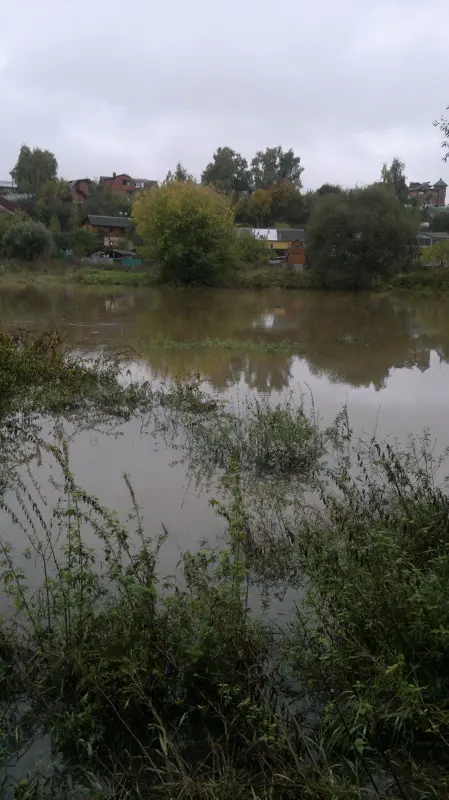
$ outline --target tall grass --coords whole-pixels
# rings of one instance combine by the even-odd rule
[[[324,432],[303,405],[250,403],[234,412],[201,391],[201,385],[195,381],[134,390],[136,405],[157,420],[169,438],[184,434],[181,456],[198,476],[221,490],[216,509],[226,522],[227,539],[217,548],[203,544],[196,554],[184,553],[180,565],[182,578],[167,578],[158,571],[159,539],[149,538],[129,479],[130,513],[126,524],[78,485],[71,470],[68,446],[38,445],[55,466],[53,484],[60,499],[50,508],[30,470],[28,479],[11,465],[2,492],[2,511],[28,540],[24,561],[14,549],[15,542],[0,538],[2,588],[15,612],[2,619],[0,630],[0,700],[3,711],[0,750],[5,761],[40,729],[51,734],[53,769],[45,778],[37,770],[15,787],[16,797],[179,798],[281,800],[297,798],[444,798],[448,796],[449,654],[447,587],[449,576],[449,500],[438,479],[442,465],[433,459],[427,436],[402,452],[372,441],[365,450],[353,439],[345,412]],[[284,625],[253,618],[250,597],[256,581],[272,586],[283,581],[294,600]],[[43,584],[34,589],[27,570],[28,559],[40,566]],[[20,402],[20,379],[9,401]],[[71,361],[56,369],[70,376]],[[11,505],[8,485],[13,487],[15,500]],[[88,401],[101,404],[101,393]],[[30,385],[39,386],[37,372]]]

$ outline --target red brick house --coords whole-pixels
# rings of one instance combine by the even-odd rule
[[[91,179],[87,178],[79,179],[70,182],[70,186],[72,195],[73,202],[77,203],[81,203],[85,201],[88,197],[90,189],[92,183]]]
[[[436,183],[432,185],[428,182],[423,183],[415,182],[410,183],[409,190],[409,199],[415,198],[417,200],[419,207],[428,206],[444,206],[446,202],[446,194],[447,184],[440,178]]]
[[[124,173],[120,174],[113,173],[112,177],[100,176],[100,185],[107,187],[113,191],[123,192],[130,197],[138,190],[152,188],[157,185],[157,181],[153,181],[145,179],[134,179],[129,175]]]

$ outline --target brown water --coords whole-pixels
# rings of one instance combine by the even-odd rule
[[[373,433],[405,441],[408,435],[430,427],[439,449],[449,443],[449,299],[392,296],[308,293],[258,293],[231,291],[126,290],[112,293],[94,290],[36,288],[31,286],[21,289],[0,288],[0,324],[42,330],[56,327],[65,330],[71,342],[91,351],[109,346],[136,352],[135,368],[139,375],[175,375],[197,371],[215,390],[224,393],[264,392],[277,399],[290,390],[295,395],[311,391],[317,411],[327,423],[347,403],[351,424],[357,433]],[[171,533],[163,555],[166,569],[171,569],[181,551],[196,545],[201,538],[213,538],[223,530],[223,521],[216,517],[209,505],[209,497],[197,494],[188,483],[182,465],[172,466],[175,454],[141,431],[138,419],[122,425],[117,438],[83,432],[71,444],[72,466],[81,485],[98,495],[103,503],[124,514],[130,503],[121,475],[129,473],[149,529],[157,535],[163,522]],[[206,337],[272,343],[287,339],[298,343],[299,356],[278,352],[257,352],[241,349],[164,349],[151,343],[157,335],[178,341],[198,340]]]

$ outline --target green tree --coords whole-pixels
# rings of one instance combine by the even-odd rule
[[[269,257],[270,252],[263,240],[258,239],[252,236],[250,232],[242,230],[237,238],[237,249],[239,261],[244,264],[248,264],[259,265],[267,262]]]
[[[0,252],[2,252],[2,241],[4,236],[14,227],[23,223],[26,219],[24,214],[20,211],[16,211],[12,213],[4,212],[0,212]]]
[[[257,152],[251,163],[251,171],[254,188],[268,189],[283,181],[287,181],[293,185],[296,189],[300,189],[302,185],[301,180],[301,176],[303,169],[300,165],[300,157],[295,155],[293,149],[285,151],[279,146]]]
[[[449,211],[445,211],[434,215],[430,218],[430,227],[433,232],[449,232]]]
[[[416,254],[416,231],[418,226],[416,215],[410,210],[403,207],[392,193],[382,185],[325,196],[316,202],[310,218],[308,230],[308,259],[322,285],[328,288],[349,288],[356,289],[368,287],[375,278],[387,279],[395,273],[411,266]]]
[[[81,227],[68,231],[58,233],[53,236],[56,246],[60,250],[72,250],[75,257],[80,257],[90,255],[99,249],[99,246],[104,247],[100,236],[100,241],[96,234]]]
[[[403,204],[407,202],[408,198],[408,190],[406,178],[404,174],[405,164],[399,158],[394,157],[389,168],[384,162],[381,172],[381,178],[382,182],[391,188],[398,199]]]
[[[33,215],[36,220],[42,222],[46,227],[50,227],[55,233],[58,226],[61,231],[69,230],[73,222],[73,206],[71,190],[69,183],[63,180],[51,180],[41,185],[37,192]]]
[[[235,264],[236,250],[234,223],[234,212],[228,199],[207,187],[195,183],[175,181],[166,185],[140,195],[134,203],[133,214],[137,227],[137,231],[144,243],[141,252],[160,263],[161,279],[171,283],[217,285]]]
[[[420,259],[422,264],[429,264],[438,263],[443,267],[447,267],[449,263],[449,240],[443,240],[429,247],[425,247],[421,253]]]
[[[273,224],[279,222],[288,224],[293,226],[301,223],[304,217],[304,204],[299,189],[287,180],[282,180],[271,189],[272,202],[271,205],[271,212]]]
[[[267,189],[258,189],[248,198],[247,209],[247,217],[250,223],[256,227],[265,227],[269,225],[273,215],[272,210],[273,196],[271,191]]]
[[[5,255],[9,258],[31,261],[48,256],[50,253],[52,245],[52,238],[50,233],[44,225],[40,222],[27,221],[14,226],[3,236],[2,245]]]
[[[330,194],[340,194],[342,191],[342,187],[338,185],[328,184],[330,183],[325,183],[319,188],[317,192],[318,196],[323,197]]]
[[[175,181],[180,182],[194,182],[195,180],[192,174],[183,166],[181,162],[178,162],[173,173],[170,169],[166,176],[164,183],[167,184],[171,183]]]
[[[32,149],[26,145],[22,145],[16,165],[10,173],[20,192],[34,194],[45,183],[49,181],[55,181],[57,177],[58,165],[55,155],[49,151],[38,148]]]
[[[89,195],[82,205],[82,210],[81,217],[85,217],[90,214],[110,216],[117,216],[121,214],[127,214],[131,215],[132,207],[132,203],[129,198],[124,192],[114,191],[108,187],[98,183],[93,183],[90,188]]]
[[[214,154],[212,160],[206,167],[201,177],[201,182],[205,185],[211,185],[216,189],[227,194],[249,192],[251,188],[251,174],[246,159],[240,154],[229,147],[219,147]]]

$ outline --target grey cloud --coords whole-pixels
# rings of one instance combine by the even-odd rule
[[[441,161],[439,134],[431,125],[448,104],[446,32],[449,24],[449,6],[445,0],[435,0],[426,6],[416,0],[379,0],[375,5],[352,0],[304,2],[300,0],[230,0],[225,4],[210,0],[167,0],[162,4],[149,0],[42,0],[25,0],[0,12],[0,95],[3,104],[0,157],[0,177],[7,177],[22,142],[48,147],[56,153],[62,174],[68,177],[85,174],[96,175],[117,169],[160,179],[179,158],[198,176],[218,145],[230,144],[250,158],[256,149],[280,143],[295,150],[303,158],[305,185],[314,187],[327,180],[349,184],[370,182],[379,175],[382,162],[397,154],[405,160],[410,178],[434,180],[448,171]]]

